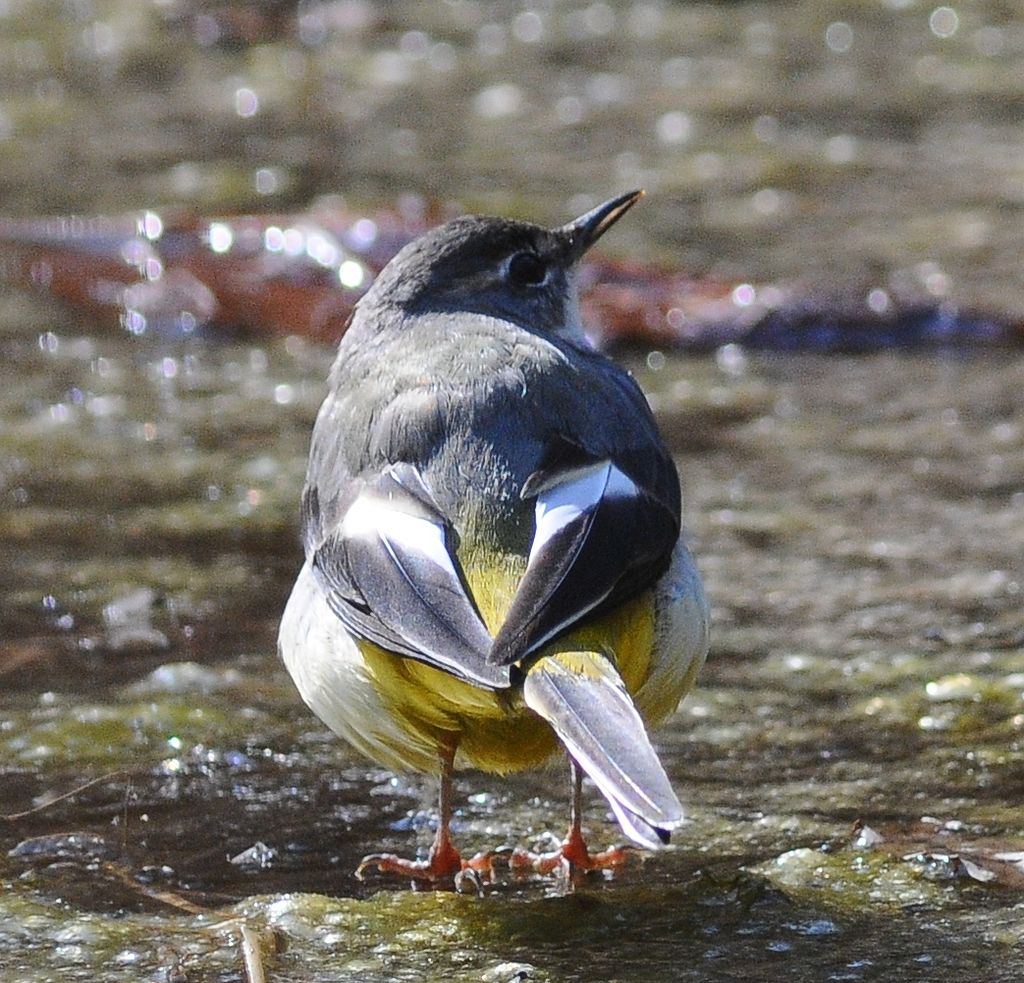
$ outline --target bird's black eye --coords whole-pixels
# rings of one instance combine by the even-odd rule
[[[547,267],[544,261],[536,254],[532,252],[521,252],[512,256],[508,264],[508,278],[513,284],[521,286],[531,286],[543,283],[547,274]]]

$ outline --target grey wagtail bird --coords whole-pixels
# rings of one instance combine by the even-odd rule
[[[661,847],[685,815],[644,728],[668,717],[691,686],[708,650],[708,610],[694,563],[681,538],[681,494],[677,471],[642,392],[628,373],[588,345],[580,319],[576,279],[583,254],[644,194],[636,191],[612,199],[558,229],[498,218],[462,217],[434,229],[398,252],[359,302],[340,344],[313,433],[301,513],[305,560],[281,621],[279,649],[304,701],[334,732],[386,768],[440,773],[440,821],[429,857],[415,862],[384,853],[365,858],[357,874],[373,869],[418,881],[439,882],[490,869],[491,857],[463,860],[450,840],[453,770],[461,765],[500,775],[540,765],[562,745],[569,755],[572,781],[571,831],[558,852],[537,856],[517,850],[509,863],[546,872],[610,867],[622,861],[622,850],[590,854],[581,833],[581,785],[584,772],[604,795],[627,838],[646,848]]]

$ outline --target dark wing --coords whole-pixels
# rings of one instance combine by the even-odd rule
[[[312,564],[332,610],[351,632],[388,650],[447,671],[472,683],[495,690],[510,686],[509,668],[490,664],[487,657],[493,641],[470,597],[452,547],[453,529],[435,505],[418,472],[411,465],[393,465],[373,480],[354,483],[355,492],[333,530],[313,551]],[[316,508],[315,498],[306,508]]]
[[[561,460],[530,477],[523,489],[523,498],[536,497],[535,533],[525,573],[505,621],[492,646],[489,660],[496,665],[511,665],[563,632],[592,610],[610,608],[653,584],[667,567],[681,530],[677,475],[671,459],[660,445],[629,454],[629,464],[623,454],[579,464],[580,450],[559,453]]]

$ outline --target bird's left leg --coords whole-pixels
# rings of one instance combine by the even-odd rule
[[[613,870],[623,865],[631,855],[627,846],[614,847],[598,853],[591,853],[582,834],[582,794],[583,770],[570,754],[570,827],[565,839],[559,848],[553,852],[537,854],[522,850],[515,851],[510,861],[510,867],[514,870],[532,870],[542,874],[548,874],[563,871],[570,876],[574,873],[595,870]]]
[[[440,779],[438,826],[427,859],[414,861],[401,858],[394,854],[374,854],[364,857],[354,874],[361,880],[370,869],[420,882],[434,883],[453,880],[460,874],[463,868],[463,862],[450,837],[450,825],[453,812],[452,803],[455,744],[448,748],[442,748],[439,753]]]

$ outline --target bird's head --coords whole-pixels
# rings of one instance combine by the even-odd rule
[[[385,267],[362,302],[363,310],[398,307],[406,315],[467,312],[497,317],[530,330],[563,336],[575,341],[582,340],[574,271],[587,250],[643,195],[643,191],[633,191],[607,201],[565,225],[552,229],[524,222],[499,218],[466,216],[437,227],[403,248]]]

